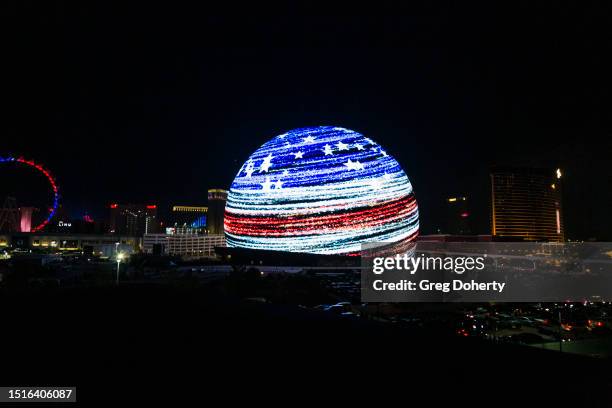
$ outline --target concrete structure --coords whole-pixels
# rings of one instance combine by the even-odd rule
[[[71,234],[49,233],[14,233],[0,235],[0,246],[9,246],[22,248],[39,249],[45,249],[61,251],[81,251],[86,247],[93,249],[93,253],[99,255],[105,255],[113,252],[118,242],[122,251],[129,253],[140,251],[142,244],[142,240],[140,237],[112,235],[108,234]]]
[[[176,235],[171,235],[167,241],[167,253],[173,255],[179,255],[189,257],[215,257],[215,247],[226,247],[226,240],[224,235],[188,235],[178,234]]]
[[[224,218],[225,206],[227,201],[228,191],[221,189],[210,189],[208,192],[208,203],[207,226],[207,230],[209,234],[215,235],[224,234]]]
[[[215,247],[226,247],[226,241],[224,235],[199,234],[192,230],[193,232],[168,234],[145,234],[143,237],[143,250],[147,253],[153,253],[154,246],[160,244],[163,248],[163,252],[170,255],[177,255],[187,257],[215,257]]]
[[[155,234],[147,234],[143,235],[143,252],[148,253],[153,253],[154,245],[162,245],[164,254],[166,251],[168,239],[171,235],[163,233],[157,233]]]

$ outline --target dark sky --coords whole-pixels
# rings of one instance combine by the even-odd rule
[[[56,174],[66,206],[73,212],[105,216],[104,207],[113,201],[170,204],[205,204],[208,187],[227,188],[243,161],[266,140],[291,128],[315,125],[335,125],[357,130],[379,142],[401,163],[414,185],[424,233],[433,232],[441,221],[443,198],[457,194],[470,196],[478,232],[488,233],[489,205],[488,166],[502,164],[563,167],[566,222],[570,238],[612,239],[611,122],[612,29],[610,5],[593,6],[578,2],[514,3],[508,9],[489,1],[454,6],[447,2],[337,3],[292,2],[265,6],[232,4],[212,6],[203,1],[199,6],[145,3],[128,7],[124,4],[17,1],[3,5],[3,105],[0,153],[22,155],[42,161]]]

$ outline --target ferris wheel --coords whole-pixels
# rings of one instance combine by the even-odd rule
[[[28,160],[21,157],[4,157],[0,156],[0,163],[13,163],[20,165],[27,166],[36,170],[45,176],[51,188],[52,194],[51,204],[48,208],[44,220],[37,225],[33,226],[30,231],[33,232],[41,231],[51,220],[55,214],[57,210],[59,202],[59,190],[55,179],[51,173],[44,167],[40,164],[32,160]],[[4,217],[0,217],[0,220]]]

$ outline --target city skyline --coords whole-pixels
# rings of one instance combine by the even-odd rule
[[[101,222],[105,224],[112,221],[112,214],[109,219],[108,209],[112,212],[117,205],[117,201],[132,205],[141,205],[144,207],[155,207],[157,212],[158,203],[163,203],[160,207],[160,216],[157,221],[165,225],[172,219],[172,207],[176,206],[178,201],[173,198],[166,196],[157,197],[147,202],[156,204],[145,204],[132,201],[120,200],[115,200],[95,204],[89,208],[76,210],[71,207],[71,200],[64,201],[64,195],[61,200],[59,202],[59,208],[57,208],[58,202],[56,201],[56,209],[50,208],[49,211],[53,210],[54,218],[60,219],[56,216],[56,211],[61,211],[65,220],[79,220],[89,222],[93,222],[92,214],[95,214],[95,221]],[[441,206],[449,204],[449,199],[445,198],[442,203],[438,202],[434,204],[432,213],[437,214],[438,218],[433,219],[431,224],[427,225],[422,229],[422,233],[428,234],[445,233],[455,233],[456,228],[448,226],[453,216],[446,210],[440,210]],[[490,234],[495,235],[495,209],[492,195],[488,199],[479,203],[470,203],[475,208],[486,208],[485,213],[480,214],[480,223],[473,231],[471,228],[467,230],[472,234]],[[555,179],[554,170],[550,168],[518,166],[511,166],[517,170],[535,171],[541,173],[550,173],[551,181]],[[602,240],[602,237],[592,236],[581,236],[571,232],[565,238],[581,240],[597,239]],[[469,221],[470,225],[474,225],[474,213],[471,209],[468,213],[461,213],[460,217],[469,217]],[[224,189],[214,189],[207,189],[208,203],[211,203],[211,191],[224,191]],[[16,184],[23,186],[22,180],[19,179],[21,175],[19,169],[16,170],[18,175]],[[565,197],[561,195],[565,188],[558,190],[559,199],[563,201]],[[556,168],[560,179],[562,170],[565,178],[565,169]],[[51,189],[51,198],[55,193],[57,201],[57,187],[52,185],[56,190]],[[498,166],[492,166],[489,170],[489,174],[492,174]],[[482,222],[483,215],[489,217],[488,222]],[[17,157],[17,161],[23,161],[28,159]],[[31,179],[31,174],[25,178],[26,182]],[[12,193],[5,196],[10,198],[16,194]],[[38,209],[34,208],[35,212],[46,213]],[[206,201],[200,200],[196,204],[206,203]],[[564,217],[558,221],[566,223]],[[183,203],[181,204],[187,204],[192,205],[195,203]],[[492,189],[492,183],[487,188]],[[32,205],[29,201],[25,205]],[[215,227],[215,232],[220,227]],[[466,200],[464,195],[461,199]],[[39,197],[45,195],[43,192]],[[239,173],[244,169],[240,168]],[[18,200],[15,204],[20,204]],[[45,222],[49,222],[48,218]]]
[[[252,22],[245,15],[226,16],[209,11],[203,20],[193,15],[175,14],[152,6],[141,19],[141,9],[90,11],[87,5],[63,10],[55,19],[52,8],[31,10],[38,20],[24,20],[19,5],[7,27],[21,33],[19,46],[9,46],[7,58],[14,61],[5,97],[11,101],[4,125],[1,154],[33,158],[51,168],[61,186],[63,205],[101,218],[109,202],[203,205],[208,188],[228,188],[240,165],[266,140],[293,128],[324,125],[341,126],[372,136],[395,158],[410,176],[420,208],[422,230],[432,234],[445,213],[444,199],[459,193],[470,195],[475,233],[489,230],[489,170],[494,164],[565,169],[564,199],[568,237],[612,239],[608,210],[611,203],[608,158],[612,145],[610,134],[607,65],[597,58],[567,59],[568,50],[581,54],[609,48],[597,24],[587,24],[559,4],[542,11],[553,24],[543,33],[537,11],[486,9],[498,18],[495,25],[478,17],[484,13],[473,6],[455,10],[449,6],[433,10],[419,4],[393,15],[371,15],[358,8],[352,15],[322,15],[308,8],[300,26],[271,15]],[[164,18],[168,30],[159,33],[158,26],[149,22]],[[525,18],[520,31],[514,29],[512,16]],[[112,32],[105,30],[107,20],[114,21]],[[599,20],[598,14],[587,10],[588,18]],[[66,34],[78,29],[79,37]]]
[[[490,182],[491,196],[489,204],[490,223],[485,231],[472,231],[473,215],[467,196],[463,195],[445,198],[446,212],[434,225],[429,227],[425,235],[437,234],[462,236],[475,235],[488,235],[502,239],[549,240],[561,242],[566,240],[562,190],[564,170],[529,167],[497,167],[490,169]],[[24,163],[39,169],[50,183],[54,205],[46,212],[29,202],[24,204],[18,201],[14,192],[6,195],[0,218],[0,227],[14,232],[21,221],[21,232],[83,232],[83,224],[86,230],[134,236],[162,232],[165,227],[180,227],[202,231],[208,234],[223,234],[223,221],[228,190],[220,189],[208,189],[208,206],[186,206],[173,204],[167,208],[158,208],[157,204],[119,203],[113,202],[103,207],[111,212],[95,220],[87,213],[76,215],[67,211],[62,203],[58,203],[58,188],[53,177],[48,170],[38,163],[21,158],[7,157],[4,162]],[[268,194],[270,199],[286,201],[298,194],[297,185],[287,169],[277,168],[282,156],[277,156],[273,166],[274,155],[256,159],[251,158],[241,166],[231,188],[239,195],[249,191]],[[293,167],[298,159],[304,162],[304,147],[313,144],[315,156],[332,156],[354,150],[368,160],[370,150],[383,159],[388,158],[397,165],[393,158],[381,147],[363,147],[376,142],[364,137],[362,144],[345,144],[338,142],[332,149],[328,143],[324,149],[316,148],[314,137],[302,138],[300,132],[318,134],[317,139],[327,131],[364,136],[343,128],[320,127],[294,130],[276,137],[278,148],[286,153],[302,145],[298,142],[304,140],[299,153],[289,153]],[[387,172],[379,179],[364,171],[364,163],[340,160],[340,173],[358,171],[363,184],[373,192],[378,188],[382,195],[384,191],[383,184],[394,178]],[[265,173],[249,189],[241,192],[235,181],[242,177],[249,185],[254,173]],[[191,212],[188,224],[177,224],[177,211]],[[297,136],[298,145],[292,145],[284,139],[291,133]],[[272,183],[269,171],[271,166],[277,179]],[[312,162],[317,166],[329,166],[318,159]],[[318,176],[308,182],[324,183]],[[193,217],[194,211],[209,215]],[[117,223],[119,211],[123,214],[122,222]],[[264,148],[274,142],[269,141],[260,148]],[[33,225],[39,226],[23,229],[25,225]],[[70,228],[76,222],[77,231]],[[368,169],[374,164],[366,162]],[[291,192],[285,197],[284,190]],[[324,138],[315,142],[326,142]]]

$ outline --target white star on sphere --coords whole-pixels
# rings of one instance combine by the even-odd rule
[[[278,180],[274,183],[273,183],[275,187],[275,189],[282,189],[282,186],[283,184],[280,179]]]
[[[289,172],[289,171],[285,169],[282,173],[283,176],[288,176]]]
[[[361,151],[364,150],[364,146],[360,144],[355,144],[355,147],[358,148],[356,149]]]
[[[259,173],[265,172],[269,172],[268,171],[271,166],[271,160],[275,157],[271,155],[273,154],[269,154],[263,161],[260,168]]]
[[[358,161],[352,162],[349,158],[348,161],[345,163],[344,164],[348,169],[349,170],[363,170],[364,168],[362,164]]]
[[[332,155],[333,153],[333,152],[329,144],[326,144],[323,151],[327,157],[327,155]]]
[[[349,150],[349,149],[348,145],[340,141],[339,141],[336,146],[340,151],[345,150]]]
[[[309,137],[303,138],[304,143],[313,143],[315,140],[315,138],[311,136],[307,136]]]
[[[266,177],[266,178],[265,182],[261,183],[264,192],[269,192],[271,189],[272,184],[275,184],[271,182],[269,177]]]
[[[294,159],[299,159],[303,158],[303,155],[304,153],[300,151],[296,153],[291,153],[295,156]]]
[[[254,165],[252,161],[250,159],[245,170],[246,176],[250,178],[252,177],[252,173],[254,172]]]

